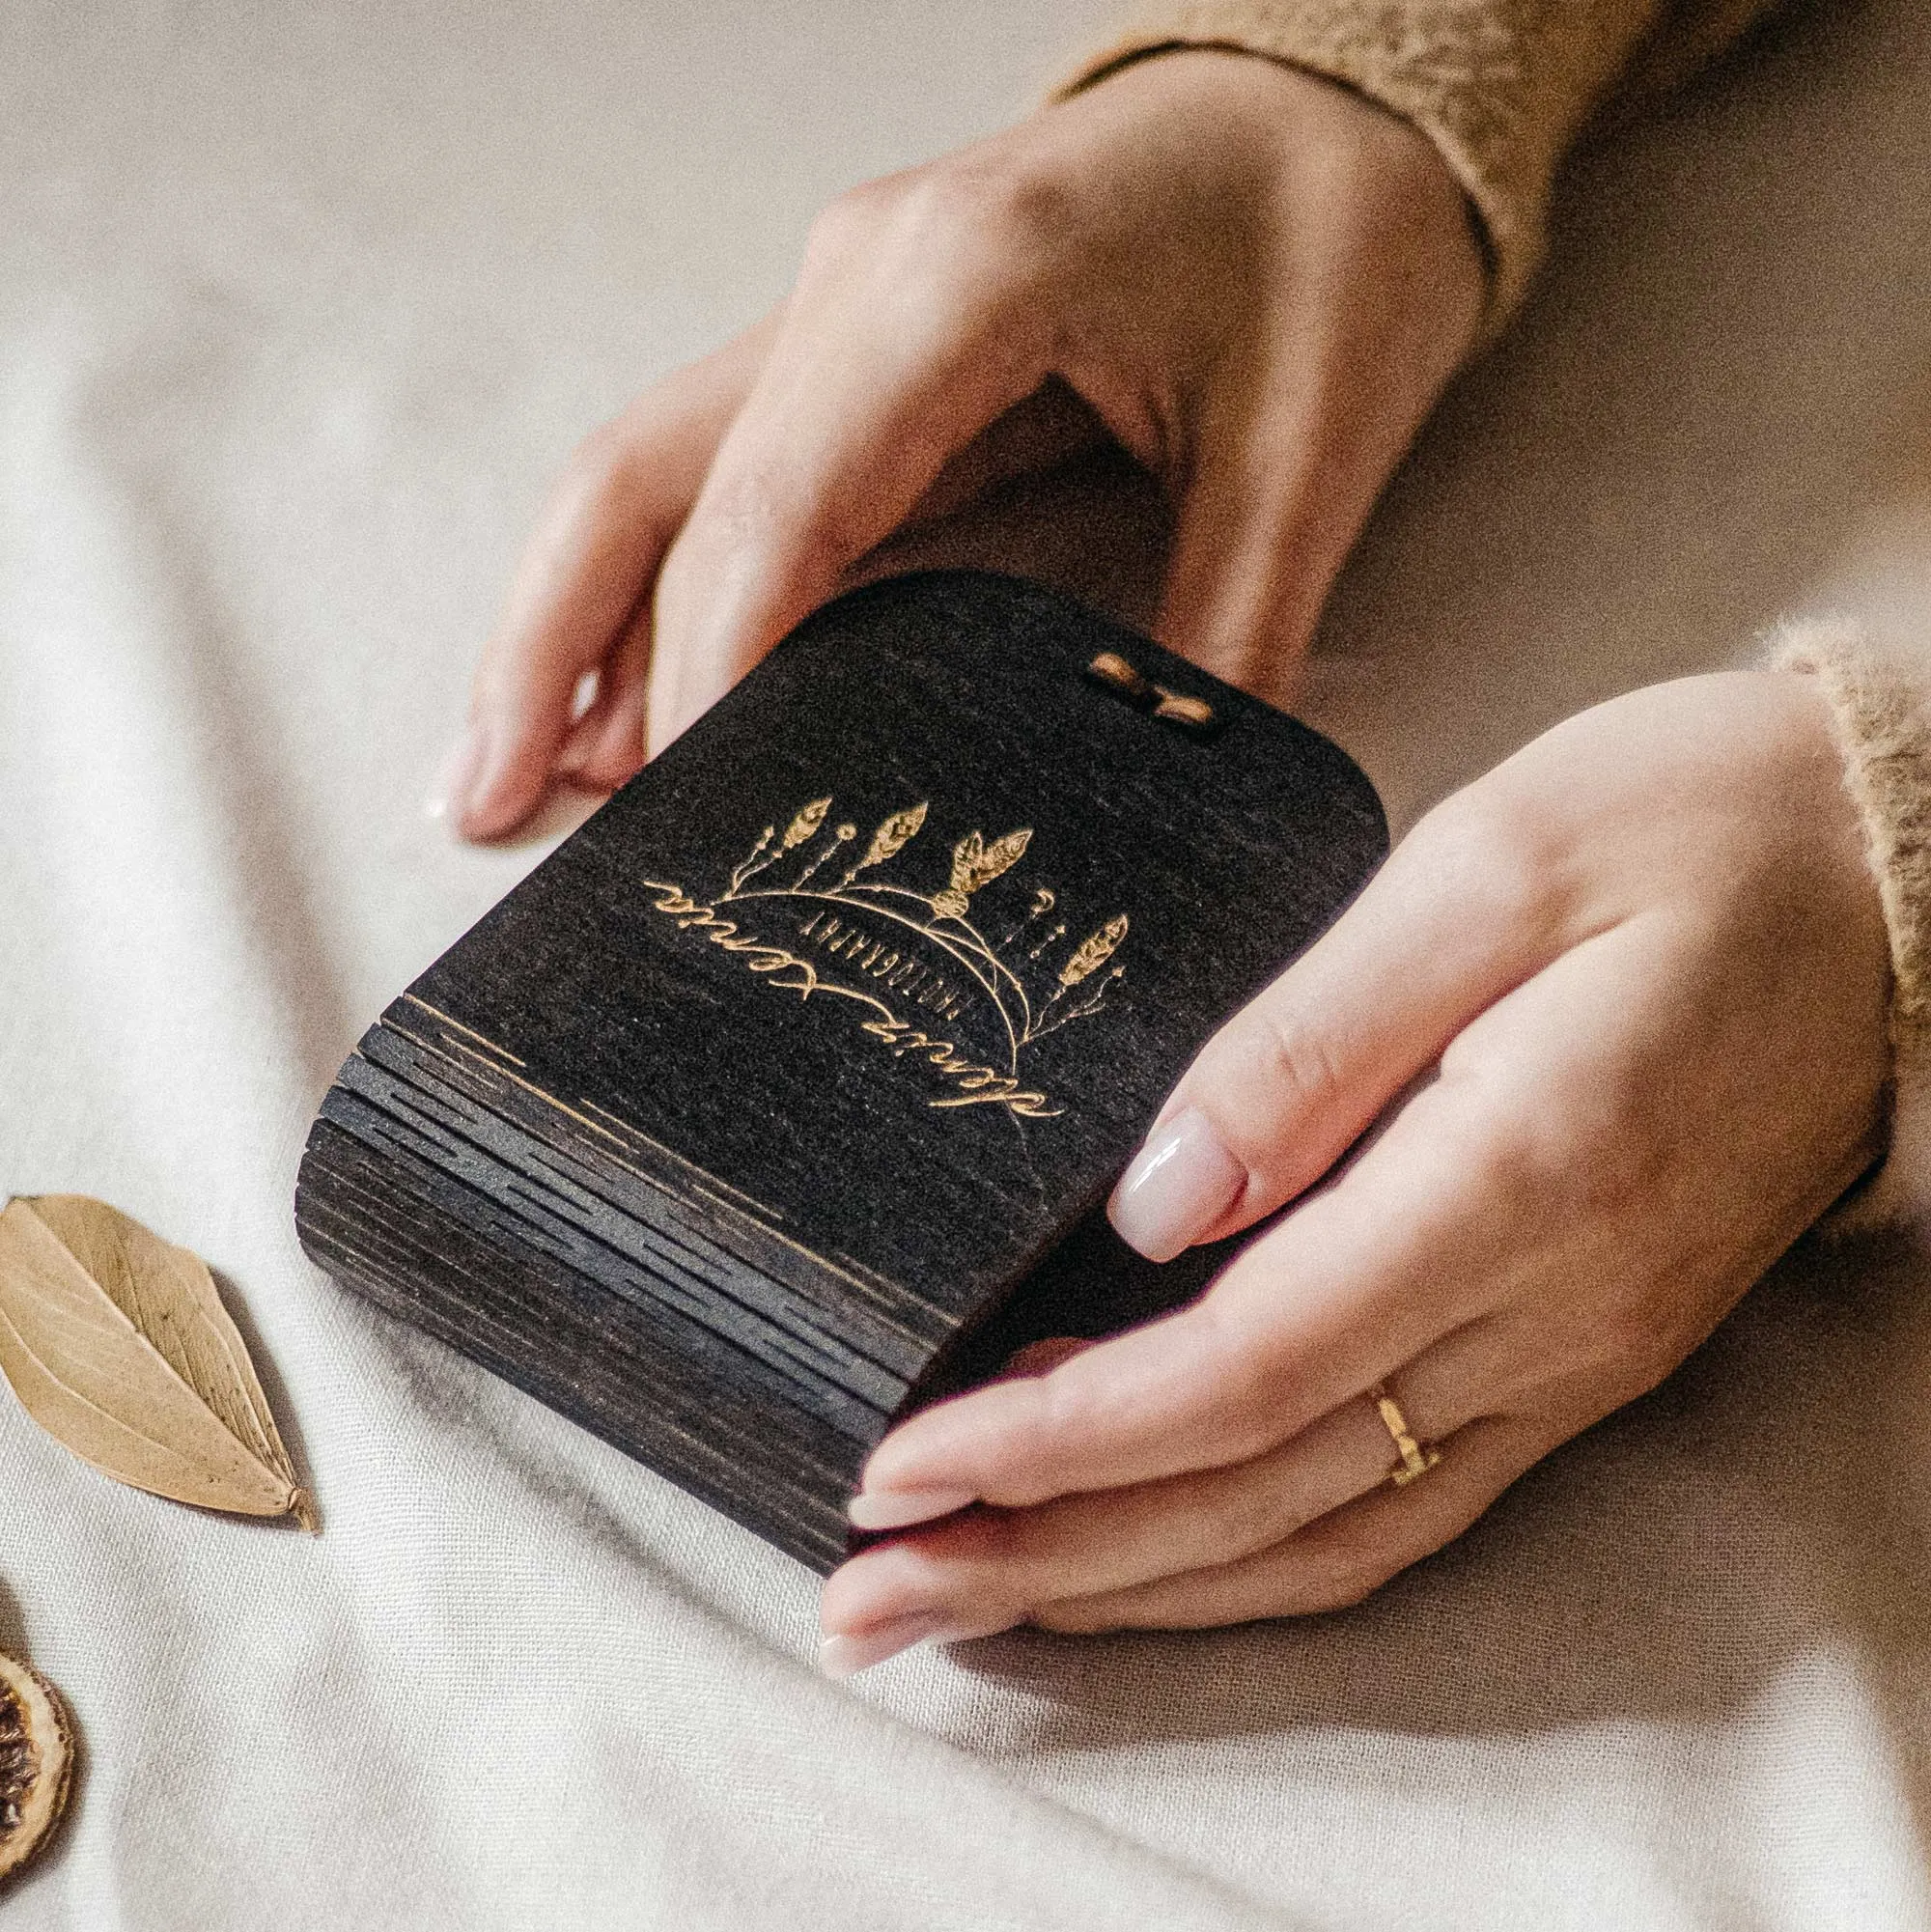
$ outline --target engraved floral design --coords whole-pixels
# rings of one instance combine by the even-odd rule
[[[781,852],[788,852],[806,841],[817,833],[828,813],[832,800],[830,795],[809,802],[798,812],[785,833],[781,847]]]
[[[1058,980],[1063,987],[1070,988],[1082,982],[1109,959],[1118,948],[1129,928],[1128,916],[1122,912],[1081,942],[1060,971]]]
[[[1003,875],[1022,856],[1033,835],[1029,826],[1006,834],[988,848],[981,831],[973,830],[954,847],[949,886],[931,901],[938,915],[964,921],[971,895]]]
[[[972,899],[1016,869],[1030,848],[1034,828],[1022,826],[990,841],[981,828],[970,829],[952,846],[944,886],[930,892],[898,882],[889,871],[927,826],[929,799],[896,808],[880,823],[855,859],[838,873],[833,864],[859,837],[856,824],[843,820],[827,827],[834,800],[829,794],[798,808],[780,838],[774,825],[766,827],[744,860],[734,869],[719,905],[743,898],[806,901],[812,911],[801,931],[855,971],[897,993],[917,985],[922,952],[842,919],[832,909],[863,913],[920,939],[958,966],[988,995],[1005,1026],[1015,1068],[1021,1048],[1096,1010],[1126,969],[1113,962],[1130,929],[1127,913],[1117,913],[1093,930],[1056,966],[1051,956],[1069,932],[1064,919],[1040,932],[1040,923],[1058,904],[1052,888],[1036,887],[1028,912],[995,945],[972,919]],[[789,883],[772,883],[764,877],[779,858],[796,852],[806,861]],[[925,1001],[948,1019],[958,1008],[934,994]]]
[[[811,801],[798,811],[775,849],[770,845],[775,835],[775,826],[766,826],[748,857],[732,874],[731,888],[735,890],[780,856],[814,837],[821,827],[833,800],[827,796]]]
[[[863,856],[843,876],[841,886],[851,885],[859,874],[876,866],[894,856],[923,827],[929,805],[923,802],[892,814],[877,828]]]

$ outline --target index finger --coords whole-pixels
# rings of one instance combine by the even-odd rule
[[[700,485],[727,424],[746,394],[777,325],[773,314],[708,356],[664,378],[580,446],[543,508],[473,676],[470,702],[474,770],[458,810],[465,836],[491,838],[513,827],[537,804],[572,725],[573,697],[583,673],[603,667],[607,681],[613,657]]]
[[[1240,1254],[1200,1300],[1185,1309],[1090,1348],[1040,1377],[993,1385],[917,1414],[883,1440],[866,1468],[862,1494],[964,1496],[1013,1508],[1063,1495],[1144,1482],[1255,1457],[1294,1435],[1480,1313],[1499,1218],[1483,1212],[1485,1144],[1499,1149],[1505,1133],[1476,1081],[1439,1082],[1417,1094],[1334,1187],[1310,1198]]]
[[[653,753],[714,701],[793,626],[837,590],[844,572],[902,523],[956,453],[1050,374],[1045,329],[1008,257],[970,222],[954,235],[900,217],[845,214],[819,235],[767,362],[722,446],[658,579],[649,721]]]

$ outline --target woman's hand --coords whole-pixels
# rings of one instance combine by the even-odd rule
[[[1460,191],[1429,142],[1377,106],[1296,70],[1238,53],[1193,50],[1141,61],[990,140],[843,196],[815,224],[796,289],[777,312],[720,351],[658,383],[583,445],[542,518],[474,682],[468,733],[452,760],[441,802],[470,837],[499,836],[525,818],[554,774],[609,789],[673,738],[887,539],[1110,437],[1163,482],[1178,518],[1159,631],[1198,662],[1260,692],[1282,695],[1328,587],[1378,492],[1475,334],[1485,275]],[[583,674],[596,673],[595,701],[572,718]]]
[[[1023,1621],[1058,1630],[1210,1625],[1347,1606],[1456,1535],[1547,1451],[1660,1381],[1880,1152],[1888,1060],[1886,932],[1823,698],[1805,677],[1749,672],[1665,684],[1596,708],[1557,727],[1424,819],[1332,931],[1217,1034],[1183,1078],[1112,1199],[1115,1227],[1157,1260],[1296,1204],[1185,1310],[1098,1346],[1058,1345],[1059,1365],[998,1383],[910,1418],[874,1452],[853,1519],[882,1528],[984,1501],[854,1558],[826,1585],[827,1668],[855,1669],[922,1637],[978,1635]],[[1441,1463],[1407,1487],[1389,1485],[1395,1443],[1368,1393],[1381,1384]],[[1378,1133],[1319,1186],[1378,1117]]]

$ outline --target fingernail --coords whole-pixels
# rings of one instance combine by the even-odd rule
[[[940,1643],[962,1639],[970,1633],[963,1629],[948,1628],[942,1616],[932,1612],[920,1612],[889,1622],[858,1635],[838,1635],[822,1639],[817,1666],[822,1673],[835,1680],[845,1680],[922,1642]]]
[[[1117,1185],[1108,1205],[1108,1216],[1117,1233],[1130,1246],[1154,1262],[1165,1262],[1181,1253],[1220,1218],[1238,1197],[1245,1183],[1245,1170],[1226,1149],[1204,1114],[1190,1106],[1155,1130]]]
[[[933,1489],[894,1491],[862,1492],[852,1498],[848,1506],[848,1518],[855,1527],[871,1530],[884,1530],[911,1526],[949,1514],[976,1500],[975,1493],[960,1489]]]
[[[469,724],[448,754],[425,802],[425,814],[432,818],[461,821],[485,758],[488,744],[487,735],[479,723]]]

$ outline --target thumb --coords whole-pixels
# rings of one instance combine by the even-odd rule
[[[1226,1237],[1267,1216],[1319,1181],[1403,1089],[1434,1063],[1468,1021],[1548,964],[1562,944],[1557,926],[1464,794],[1418,826],[1345,914],[1307,953],[1220,1028],[1178,1082],[1143,1146],[1113,1191],[1108,1213],[1120,1237],[1149,1259],[1164,1262],[1194,1244]]]

